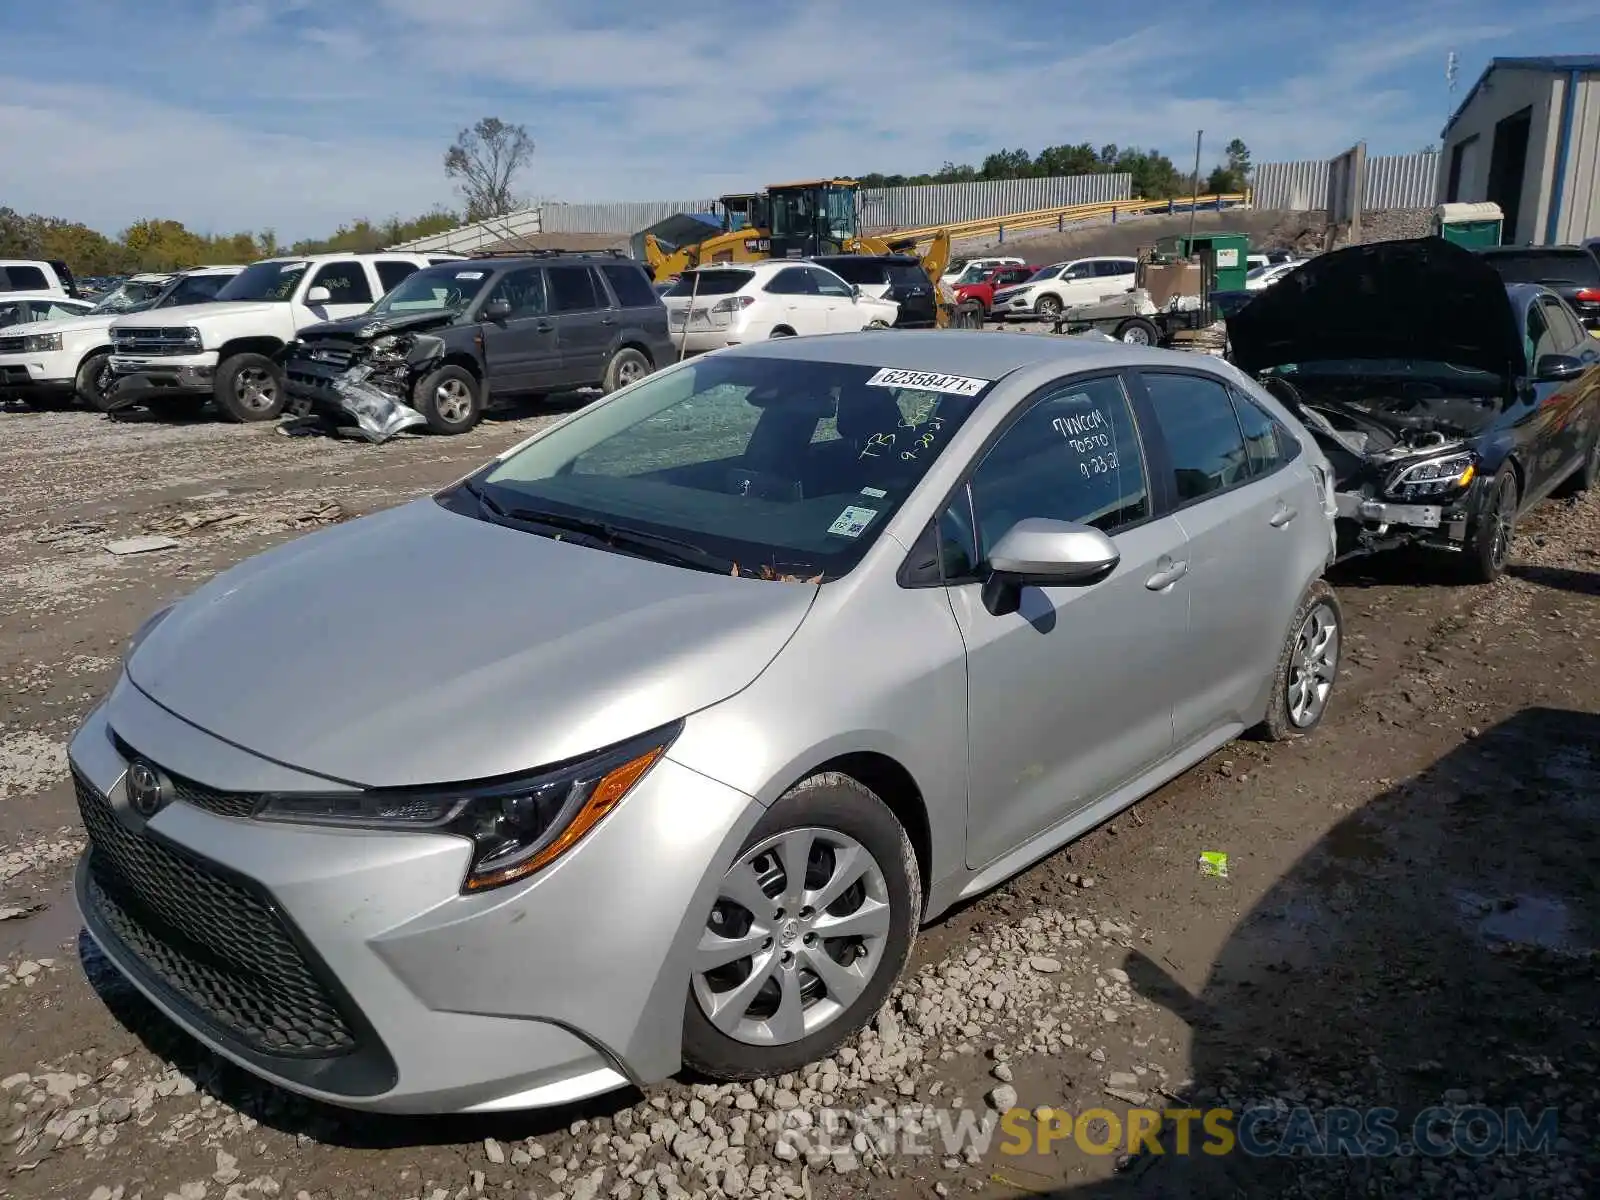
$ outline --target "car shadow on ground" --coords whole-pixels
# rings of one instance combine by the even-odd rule
[[[1231,1154],[1205,1153],[1205,1144],[1220,1145],[1194,1120],[1189,1154],[1178,1153],[1175,1122],[1163,1126],[1160,1154],[1145,1151],[1122,1159],[1120,1174],[1102,1183],[1018,1192],[1074,1200],[1130,1197],[1199,1200],[1263,1196],[1592,1196],[1600,1193],[1600,1036],[1600,868],[1600,715],[1543,708],[1525,710],[1381,795],[1345,820],[1277,882],[1235,929],[1197,997],[1138,951],[1123,964],[1135,989],[1191,1026],[1191,1080],[1178,1101],[1155,1096],[1152,1108],[1233,1109],[1242,1131]],[[1402,1142],[1410,1140],[1417,1115],[1435,1106],[1481,1106],[1495,1114],[1453,1128],[1468,1135],[1452,1147],[1451,1123],[1435,1124],[1422,1144],[1444,1146],[1449,1154],[1281,1156],[1293,1108],[1312,1110],[1312,1150],[1340,1150],[1326,1135],[1330,1108],[1397,1110],[1391,1124]],[[1514,1156],[1494,1142],[1495,1123],[1508,1130],[1510,1108],[1520,1108],[1535,1143],[1549,1130],[1549,1140]],[[1252,1115],[1247,1139],[1242,1114],[1262,1104],[1277,1107],[1273,1120]]]
[[[1581,571],[1562,568],[1535,566],[1511,566],[1508,571],[1512,576],[1546,588],[1587,596],[1600,596],[1600,563],[1595,571]]]

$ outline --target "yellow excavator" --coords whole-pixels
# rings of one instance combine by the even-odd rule
[[[719,198],[723,231],[698,242],[666,252],[652,234],[645,235],[646,261],[656,281],[666,281],[694,267],[708,263],[758,261],[775,257],[808,257],[821,254],[907,254],[917,257],[936,288],[950,258],[951,244],[948,232],[937,230],[926,253],[918,255],[916,239],[861,236],[858,221],[860,183],[850,178],[828,178],[768,186],[764,193],[727,194]],[[966,315],[958,312],[952,296],[939,289],[937,322],[941,326],[966,323]]]

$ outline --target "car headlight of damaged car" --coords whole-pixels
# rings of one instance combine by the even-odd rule
[[[480,893],[531,876],[566,853],[604,819],[659,760],[681,729],[681,721],[588,756],[523,777],[468,785],[333,793],[275,793],[264,796],[254,815],[260,820],[403,831],[446,833],[466,838],[474,849],[461,890]]]
[[[1386,493],[1397,499],[1407,501],[1443,498],[1467,487],[1476,474],[1476,457],[1470,453],[1460,453],[1426,460],[1400,468],[1391,477],[1386,486]]]

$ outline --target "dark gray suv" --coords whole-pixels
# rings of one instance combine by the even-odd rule
[[[552,250],[488,255],[439,264],[411,274],[360,316],[308,326],[280,354],[293,411],[315,411],[342,424],[356,414],[349,400],[356,391],[379,392],[419,413],[433,431],[446,434],[466,433],[498,401],[592,386],[609,392],[641,378],[673,358],[666,311],[642,266],[621,253]]]

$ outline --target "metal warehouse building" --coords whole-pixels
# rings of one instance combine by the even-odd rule
[[[1440,201],[1498,203],[1504,215],[1504,239],[1507,243],[1542,244],[1574,243],[1600,234],[1600,54],[1527,58],[1495,57],[1455,112],[1442,132]]]

